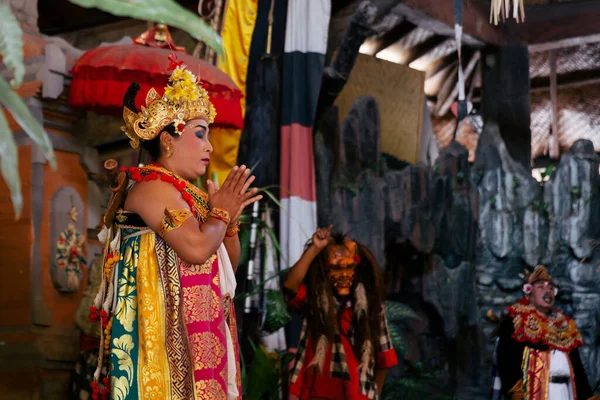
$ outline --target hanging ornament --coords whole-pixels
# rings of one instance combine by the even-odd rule
[[[499,21],[503,21],[511,17],[511,8],[512,10],[512,17],[518,22],[524,22],[525,16],[523,0],[491,0],[490,19],[490,23],[493,23],[494,25],[498,25]]]
[[[86,260],[84,254],[84,248],[85,238],[76,228],[75,223],[77,220],[77,212],[75,207],[71,207],[68,215],[69,221],[67,227],[60,235],[57,241],[56,260],[58,267],[67,275],[67,291],[71,292],[78,289],[80,282],[80,274],[83,268],[86,264]]]

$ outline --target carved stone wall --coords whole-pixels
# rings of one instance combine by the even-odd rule
[[[581,353],[590,383],[594,386],[600,377],[600,355],[597,340],[600,318],[600,192],[599,160],[590,141],[578,140],[561,159],[555,171],[543,183],[537,182],[525,168],[511,158],[496,126],[487,124],[480,138],[473,166],[468,163],[468,151],[456,141],[442,150],[435,166],[409,165],[388,157],[379,150],[377,105],[373,98],[364,97],[356,100],[347,118],[338,129],[336,109],[327,112],[319,125],[315,145],[319,226],[334,224],[371,248],[384,267],[391,296],[406,302],[429,322],[414,326],[413,332],[430,337],[429,342],[444,341],[442,346],[427,347],[416,340],[407,356],[421,361],[438,360],[435,364],[445,372],[449,391],[462,400],[485,398],[490,384],[491,360],[494,343],[491,335],[496,325],[487,316],[490,311],[498,316],[522,296],[519,273],[540,263],[546,265],[560,286],[556,305],[576,320],[586,344]],[[442,321],[441,329],[432,328],[438,318]]]

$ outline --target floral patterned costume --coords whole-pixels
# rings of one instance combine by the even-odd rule
[[[104,360],[99,360],[99,371],[105,366],[111,377],[103,380],[113,399],[192,399],[223,400],[241,397],[241,385],[235,316],[231,300],[235,290],[235,279],[224,245],[202,265],[191,265],[181,260],[170,246],[156,233],[150,229],[138,215],[121,210],[116,214],[114,231],[107,241],[106,259],[111,259],[111,252],[117,254],[105,269],[105,296],[101,296],[103,307],[99,315],[105,327],[103,334]],[[139,181],[159,178],[178,187],[201,225],[209,213],[207,195],[192,185],[159,166],[152,165],[144,168],[130,168],[127,172],[130,178]],[[111,245],[119,249],[113,252]]]

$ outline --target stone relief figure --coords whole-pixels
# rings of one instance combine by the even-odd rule
[[[60,187],[53,196],[51,202],[50,273],[52,282],[57,291],[64,293],[74,292],[78,290],[86,263],[86,237],[83,233],[83,223],[78,216],[84,209],[82,200],[76,190],[71,187]]]
[[[66,276],[66,288],[63,288],[63,291],[76,291],[79,286],[81,272],[86,263],[85,254],[85,238],[77,229],[74,223],[77,221],[77,211],[75,207],[71,207],[68,215],[70,220],[65,230],[60,235],[57,242],[56,261],[59,268],[63,271]]]

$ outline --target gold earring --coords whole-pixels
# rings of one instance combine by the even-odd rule
[[[167,149],[167,158],[170,158],[173,154],[173,147],[171,146],[170,145]]]

